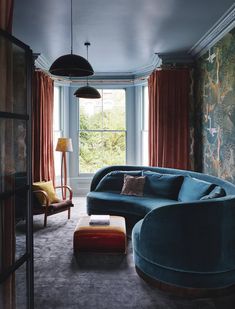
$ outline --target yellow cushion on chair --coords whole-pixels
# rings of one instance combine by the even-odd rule
[[[60,200],[56,195],[54,187],[52,181],[44,181],[42,182],[37,182],[33,183],[32,187],[33,191],[41,190],[46,192],[48,196],[49,200],[49,204],[54,203],[56,203],[60,201]],[[44,196],[42,194],[38,193],[38,195],[36,192],[36,196],[38,200],[41,205],[45,205],[46,204],[46,200]]]

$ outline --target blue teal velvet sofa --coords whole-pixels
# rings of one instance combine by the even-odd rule
[[[87,196],[87,208],[88,214],[104,214],[121,215],[136,222],[132,231],[132,238],[134,261],[137,269],[148,278],[179,287],[202,289],[213,289],[224,288],[235,284],[235,185],[216,177],[190,171],[154,167],[132,166],[110,166],[100,170],[94,175],[91,185],[91,190]],[[132,196],[120,194],[123,182],[124,174],[137,175],[142,175],[146,176],[143,196]]]

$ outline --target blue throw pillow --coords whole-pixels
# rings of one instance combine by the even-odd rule
[[[133,176],[142,176],[142,171],[113,171],[107,174],[101,179],[96,188],[95,191],[108,192],[113,192],[120,193],[122,189],[124,181],[124,174],[130,175]]]
[[[210,193],[215,186],[215,184],[214,184],[191,177],[192,176],[186,176],[182,185],[179,193],[178,200],[181,202],[185,202],[199,200],[204,196]]]
[[[144,195],[152,195],[161,196],[170,199],[177,200],[178,198],[178,194],[183,181],[184,177],[180,175],[162,174],[149,171],[144,171],[142,175],[146,176],[144,191]]]
[[[199,199],[201,200],[205,200],[221,197],[226,196],[226,193],[224,189],[219,186],[216,186],[209,194],[204,196],[201,198]]]

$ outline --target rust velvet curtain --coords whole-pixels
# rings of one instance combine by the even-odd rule
[[[0,0],[0,28],[10,33],[12,32],[12,28],[13,10],[13,0]]]
[[[154,166],[174,168],[185,169],[189,169],[189,102],[190,80],[190,73],[189,69],[164,69],[154,71],[150,76],[148,80],[149,98],[149,162],[150,166]]]
[[[52,79],[44,73],[40,71],[35,71],[33,78],[33,97],[32,120],[32,173],[33,181],[52,180],[54,183],[55,174],[54,169],[53,146],[53,105],[54,87],[54,83]]]

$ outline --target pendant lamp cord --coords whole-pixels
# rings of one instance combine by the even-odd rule
[[[72,3],[73,5],[72,0],[71,1],[71,54],[73,54],[73,20],[72,7]]]
[[[87,62],[88,60],[88,46],[91,44],[88,42],[86,43],[85,43],[87,51]],[[86,79],[87,79],[87,87],[88,85],[88,75]]]

